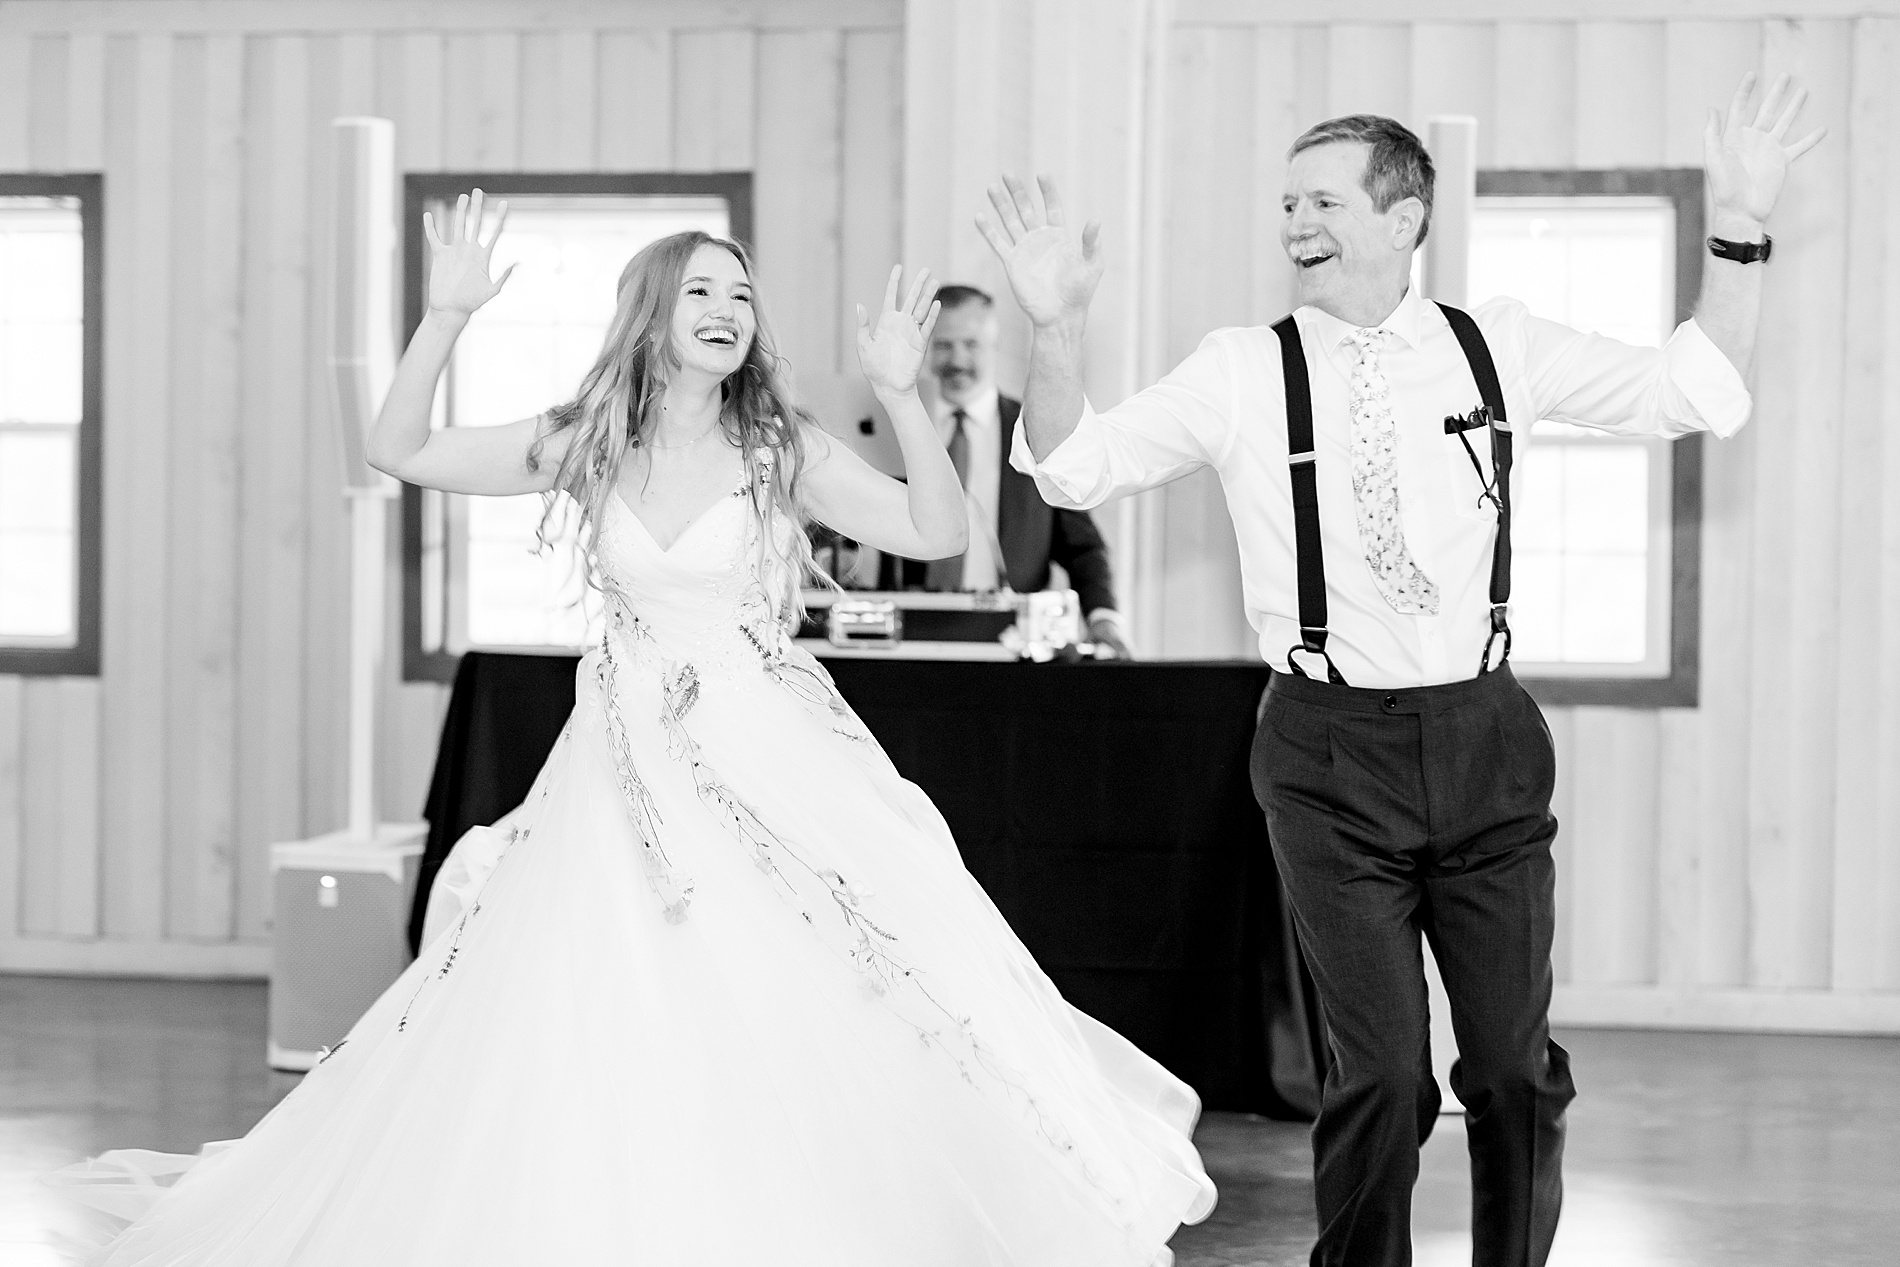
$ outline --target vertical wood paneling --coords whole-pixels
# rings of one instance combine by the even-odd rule
[[[1664,23],[1664,161],[1668,166],[1701,167],[1703,160],[1703,124],[1711,107],[1725,106],[1744,73],[1756,69],[1760,60],[1761,24],[1744,21],[1675,21]]]
[[[1659,716],[1654,710],[1578,709],[1575,723],[1579,757],[1577,827],[1571,838],[1580,942],[1576,964],[1579,983],[1626,984],[1655,980],[1660,862]],[[1575,29],[1575,163],[1582,168],[1655,166],[1662,160],[1662,29],[1659,23],[1585,23]]]
[[[46,35],[33,38],[29,69],[30,83],[27,89],[24,128],[27,141],[27,165],[30,170],[48,172],[61,170],[65,148],[66,116],[66,88],[69,54],[69,39],[62,35]]]
[[[856,371],[854,304],[862,302],[868,307],[878,299],[890,267],[902,258],[903,136],[903,51],[901,35],[887,32],[848,32],[843,39],[843,80],[840,292],[835,324],[837,345],[835,370],[847,373]]]
[[[401,36],[401,69],[403,89],[401,96],[396,139],[400,165],[406,171],[438,171],[444,168],[444,93],[446,50],[443,36],[424,32]],[[405,226],[405,232],[417,231],[415,226]]]
[[[667,31],[604,31],[597,42],[598,60],[597,148],[603,170],[635,172],[667,170],[673,166],[673,38]]]
[[[100,772],[100,681],[95,678],[66,677],[55,679],[59,718],[58,769],[54,772],[58,811],[57,844],[60,872],[57,932],[67,937],[95,937],[101,929]]]
[[[1644,896],[1654,922],[1655,952],[1654,979],[1664,984],[1690,986],[1696,983],[1700,962],[1701,928],[1705,915],[1699,883],[1704,823],[1702,813],[1702,727],[1694,710],[1668,709],[1657,714],[1658,744],[1657,810],[1655,820],[1655,894]]]
[[[1433,115],[1467,115],[1478,119],[1476,160],[1479,167],[1494,166],[1496,78],[1473,70],[1495,65],[1497,36],[1493,23],[1420,23],[1415,26],[1411,46],[1412,59],[1411,74],[1412,102],[1410,117],[1421,132]]]
[[[313,41],[310,129],[311,187],[324,193],[313,202],[310,229],[312,277],[321,281],[311,291],[309,364],[318,369],[311,377],[308,409],[310,553],[306,563],[311,585],[306,601],[307,796],[305,832],[313,834],[341,827],[347,819],[348,773],[348,709],[336,705],[347,698],[350,668],[349,650],[351,545],[350,510],[342,496],[344,457],[333,388],[327,371],[334,307],[333,278],[336,269],[334,176],[337,141],[333,118],[368,114],[375,106],[370,37],[346,33],[332,41]]]
[[[327,363],[333,297],[335,116],[350,112],[339,97],[344,88],[338,35],[311,36],[306,44],[308,94],[303,148],[305,188],[309,191],[304,224],[306,284],[299,356],[306,370],[296,417],[300,418],[303,451],[301,495],[305,533],[302,690],[303,811],[299,835],[316,835],[342,826],[346,815],[347,709],[337,703],[347,698],[349,643],[349,512],[341,492],[344,480],[341,444]]]
[[[1396,23],[1376,24],[1338,23],[1331,27],[1327,60],[1328,116],[1373,112],[1411,122],[1411,27]]]
[[[757,262],[766,314],[781,352],[793,365],[831,372],[839,363],[841,180],[841,114],[843,98],[843,40],[836,31],[765,32],[758,39],[758,161],[755,172]]]
[[[1571,710],[1575,751],[1568,839],[1572,945],[1571,980],[1583,984],[1631,983],[1653,979],[1656,877],[1654,848],[1657,796],[1657,737],[1655,724],[1634,724],[1623,709],[1579,708]]]
[[[1170,153],[1176,165],[1170,180],[1170,249],[1163,268],[1168,281],[1166,361],[1172,365],[1192,351],[1209,329],[1248,323],[1252,316],[1255,267],[1251,258],[1255,235],[1239,232],[1239,225],[1261,222],[1278,225],[1277,202],[1255,207],[1255,167],[1281,167],[1261,151],[1251,127],[1256,117],[1257,43],[1216,27],[1176,32],[1171,51]],[[1245,654],[1244,613],[1240,595],[1238,546],[1217,475],[1204,471],[1162,490],[1158,636],[1171,655],[1211,657]],[[1204,267],[1210,249],[1221,257],[1221,268]],[[1208,128],[1208,119],[1232,120],[1226,128]],[[1252,161],[1234,161],[1234,155],[1252,155]]]
[[[1691,896],[1666,886],[1661,902],[1664,913],[1694,912],[1689,928],[1667,918],[1665,928],[1678,930],[1663,947],[1662,980],[1672,983],[1732,986],[1746,981],[1747,897],[1747,782],[1749,761],[1751,552],[1754,427],[1734,439],[1703,445],[1703,542],[1701,564],[1701,704],[1692,726],[1682,726],[1684,743],[1700,741],[1693,779],[1665,779],[1661,842],[1665,877],[1691,870]],[[1671,166],[1701,167],[1703,122],[1710,107],[1726,101],[1744,72],[1756,66],[1760,49],[1759,22],[1669,22],[1664,35],[1664,162]],[[1679,967],[1671,957],[1673,943],[1694,961]]]
[[[1252,142],[1252,208],[1250,240],[1250,301],[1247,322],[1270,323],[1292,307],[1294,277],[1279,236],[1284,219],[1280,209],[1285,186],[1286,154],[1295,139],[1316,120],[1303,118],[1297,93],[1298,32],[1285,26],[1260,26],[1253,41]]]
[[[1875,683],[1880,702],[1870,746],[1876,755],[1873,779],[1879,855],[1871,885],[1875,893],[1868,987],[1884,990],[1900,989],[1900,780],[1892,775],[1900,766],[1900,507],[1883,505],[1878,562],[1864,579],[1878,586],[1881,596],[1879,619],[1880,638],[1871,661],[1858,667]],[[1882,303],[1884,350],[1879,359],[1884,373],[1876,405],[1890,432],[1900,415],[1900,249],[1886,248]],[[1856,75],[1869,74],[1884,95],[1887,136],[1900,121],[1900,86],[1889,72],[1900,52],[1900,20],[1867,21],[1858,25]],[[1900,207],[1900,167],[1889,144],[1882,150],[1885,208]],[[1900,490],[1900,444],[1886,438],[1881,449],[1882,488]],[[1882,134],[1877,123],[1864,135],[1869,144],[1880,146]],[[1844,965],[1836,964],[1837,981]]]
[[[522,40],[521,141],[524,169],[558,171],[592,170],[595,165],[595,115],[597,58],[594,33],[588,29],[529,33]]]
[[[20,171],[29,167],[29,103],[33,81],[33,37],[25,34],[0,33],[0,171]]]
[[[1301,130],[1326,119],[1336,113],[1329,108],[1332,29],[1324,25],[1308,24],[1293,28],[1295,47],[1295,64],[1294,93]]]
[[[1497,26],[1495,75],[1496,133],[1492,148],[1493,163],[1502,168],[1571,167],[1575,134],[1575,31],[1569,24],[1500,22]]]
[[[1119,158],[1127,121],[1089,95],[1134,74],[1128,13],[1067,1],[1030,7],[912,3],[909,32],[715,28],[300,36],[49,34],[0,37],[0,167],[108,173],[107,653],[99,681],[0,679],[0,934],[208,938],[261,936],[268,911],[264,845],[331,825],[341,808],[343,519],[323,351],[331,114],[373,111],[396,119],[403,170],[756,170],[768,313],[799,365],[851,369],[849,304],[877,288],[894,255],[996,284],[968,221],[1000,162],[1075,173],[1071,201],[1106,219],[1115,251],[1137,241]],[[1800,73],[1834,135],[1797,168],[1779,212],[1751,427],[1706,449],[1701,707],[1658,714],[1552,709],[1559,760],[1559,979],[1585,982],[1900,989],[1900,723],[1900,469],[1900,371],[1900,254],[1883,246],[1899,192],[1896,22],[1602,22],[1579,21],[1180,28],[1173,37],[1160,243],[1222,242],[1224,267],[1177,246],[1154,322],[1170,361],[1219,323],[1272,320],[1291,300],[1276,214],[1284,148],[1303,126],[1344,110],[1380,110],[1419,126],[1434,112],[1479,116],[1481,162],[1503,167],[1698,165],[1702,115],[1756,59]],[[1227,520],[1211,491],[1180,485],[1157,498],[1175,653],[1198,647],[1237,573]],[[385,812],[413,817],[432,763],[446,690],[392,682]]]
[[[1664,31],[1660,22],[1583,22],[1577,26],[1575,86],[1577,91],[1575,161],[1582,168],[1656,166],[1663,157]]]
[[[1759,802],[1751,824],[1754,981],[1765,985],[1819,987],[1828,983],[1831,945],[1834,725],[1839,590],[1837,497],[1840,450],[1842,295],[1846,258],[1844,206],[1846,146],[1837,142],[1806,155],[1799,179],[1790,181],[1775,216],[1780,239],[1794,243],[1787,265],[1766,279],[1759,358],[1757,515],[1780,530],[1757,537],[1757,708],[1750,794]],[[1774,21],[1767,28],[1763,59],[1769,76],[1792,69],[1813,92],[1810,118],[1845,119],[1849,27],[1843,23]]]
[[[106,42],[104,35],[73,34],[68,41],[68,63],[64,170],[85,172],[101,170],[103,159],[105,106]]]
[[[119,263],[107,269],[104,447],[104,588],[102,671],[105,740],[104,821],[106,927],[117,935],[150,939],[161,935],[165,877],[166,777],[167,566],[171,456],[167,440],[171,372],[167,318],[171,278],[172,36],[154,33],[112,40],[107,54],[106,258]]]
[[[59,678],[35,677],[25,679],[22,700],[20,800],[19,925],[22,933],[57,936],[61,931],[63,869],[61,862],[61,730]]]
[[[1851,90],[1846,129],[1835,140],[1847,153],[1846,236],[1854,244],[1852,265],[1845,278],[1843,378],[1839,510],[1840,644],[1834,690],[1840,700],[1836,740],[1833,907],[1830,985],[1838,989],[1875,989],[1880,981],[1881,856],[1892,849],[1896,835],[1882,818],[1881,785],[1893,777],[1895,752],[1880,743],[1882,713],[1893,706],[1895,670],[1881,659],[1890,632],[1883,627],[1882,560],[1893,488],[1884,479],[1892,464],[1892,414],[1882,411],[1900,339],[1900,316],[1892,307],[1900,292],[1900,255],[1887,240],[1896,187],[1891,139],[1900,123],[1891,71],[1900,64],[1900,45],[1894,22],[1861,22],[1853,29]]]
[[[517,169],[519,158],[520,96],[520,37],[513,32],[457,33],[446,38],[444,84],[447,105],[444,124],[445,162],[449,170],[506,171]]]
[[[169,354],[168,446],[171,453],[164,583],[171,598],[165,612],[165,855],[166,873],[164,927],[169,935],[199,935],[197,863],[204,841],[198,780],[201,763],[218,755],[201,751],[195,741],[202,702],[197,692],[197,610],[187,596],[196,595],[199,563],[198,512],[202,411],[197,317],[203,305],[201,243],[195,231],[207,209],[203,184],[205,141],[205,40],[188,34],[173,40],[172,95],[166,107],[172,131],[168,224],[176,229],[166,247],[173,275],[165,301],[165,326],[171,332]]]
[[[757,71],[755,34],[746,29],[681,30],[673,38],[673,92],[674,166],[681,171],[745,170],[754,167],[755,90]]]
[[[304,822],[302,724],[304,546],[307,530],[303,491],[305,378],[304,331],[307,308],[307,123],[309,94],[307,40],[299,36],[269,36],[247,41],[244,114],[246,166],[242,269],[244,290],[241,461],[240,592],[238,642],[238,935],[259,938],[268,931],[269,894],[267,845],[299,837]]]
[[[377,38],[369,32],[347,32],[335,37],[337,76],[336,112],[338,116],[371,115],[375,110],[377,62],[376,53]]]
[[[520,43],[521,64],[520,123],[521,166],[526,170],[551,170],[560,163],[563,122],[560,96],[559,33],[554,31],[531,31],[523,34]]]
[[[174,449],[182,458],[173,471],[171,582],[173,599],[169,654],[171,752],[167,929],[174,935],[206,939],[229,938],[233,933],[235,892],[237,543],[244,527],[239,518],[238,386],[241,315],[237,244],[241,225],[243,42],[239,35],[212,35],[195,44],[188,83],[181,74],[178,114],[180,151],[192,154],[174,187],[175,256],[178,264],[173,307],[178,343],[174,360]]]
[[[24,723],[24,679],[15,675],[0,675],[0,939],[13,935],[19,930],[20,913],[22,854],[22,797],[23,789],[22,738]]]

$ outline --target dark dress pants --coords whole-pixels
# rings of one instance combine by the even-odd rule
[[[1436,1122],[1441,1096],[1432,1075],[1420,934],[1430,941],[1444,980],[1460,1055],[1451,1086],[1466,1108],[1473,1195],[1474,1264],[1478,1267],[1536,1267],[1546,1260],[1560,1210],[1565,1107],[1574,1096],[1566,1052],[1548,1037],[1554,895],[1552,795],[1555,763],[1548,727],[1506,665],[1468,682],[1411,690],[1358,689],[1276,673],[1265,697],[1252,757],[1252,777],[1328,1031],[1331,1062],[1313,1135],[1319,1238],[1310,1260],[1314,1267],[1398,1267],[1411,1262],[1410,1211],[1420,1147]]]

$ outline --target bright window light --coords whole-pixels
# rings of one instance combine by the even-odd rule
[[[78,198],[0,195],[0,645],[27,647],[73,647],[78,639],[77,578],[78,491],[77,448],[83,393],[83,235]]]
[[[1671,571],[1670,448],[1664,441],[1607,436],[1587,429],[1544,420],[1535,422],[1519,458],[1524,467],[1519,500],[1513,507],[1513,659],[1525,673],[1555,676],[1667,676]],[[1517,197],[1479,197],[1471,242],[1469,294],[1474,304],[1502,294],[1523,300],[1534,315],[1640,346],[1660,347],[1675,327],[1675,211],[1668,198],[1640,196]]]

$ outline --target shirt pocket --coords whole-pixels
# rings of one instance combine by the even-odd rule
[[[1459,518],[1467,521],[1488,523],[1495,522],[1497,510],[1487,491],[1494,477],[1491,430],[1487,425],[1459,434],[1445,434],[1442,439],[1442,451],[1454,509]]]

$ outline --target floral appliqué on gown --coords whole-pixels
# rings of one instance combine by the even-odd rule
[[[578,666],[576,708],[507,835],[460,868],[469,898],[341,1043],[246,1136],[192,1161],[128,1150],[62,1173],[80,1195],[133,1221],[95,1260],[111,1267],[521,1267],[525,1264],[868,1267],[1150,1267],[1179,1223],[1205,1217],[1215,1197],[1189,1136],[1200,1107],[1192,1091],[1126,1041],[1065,1003],[963,866],[941,815],[898,773],[814,659],[787,639],[772,599],[750,490],[720,500],[663,550],[619,498],[610,496],[596,551],[607,598],[606,635]]]

